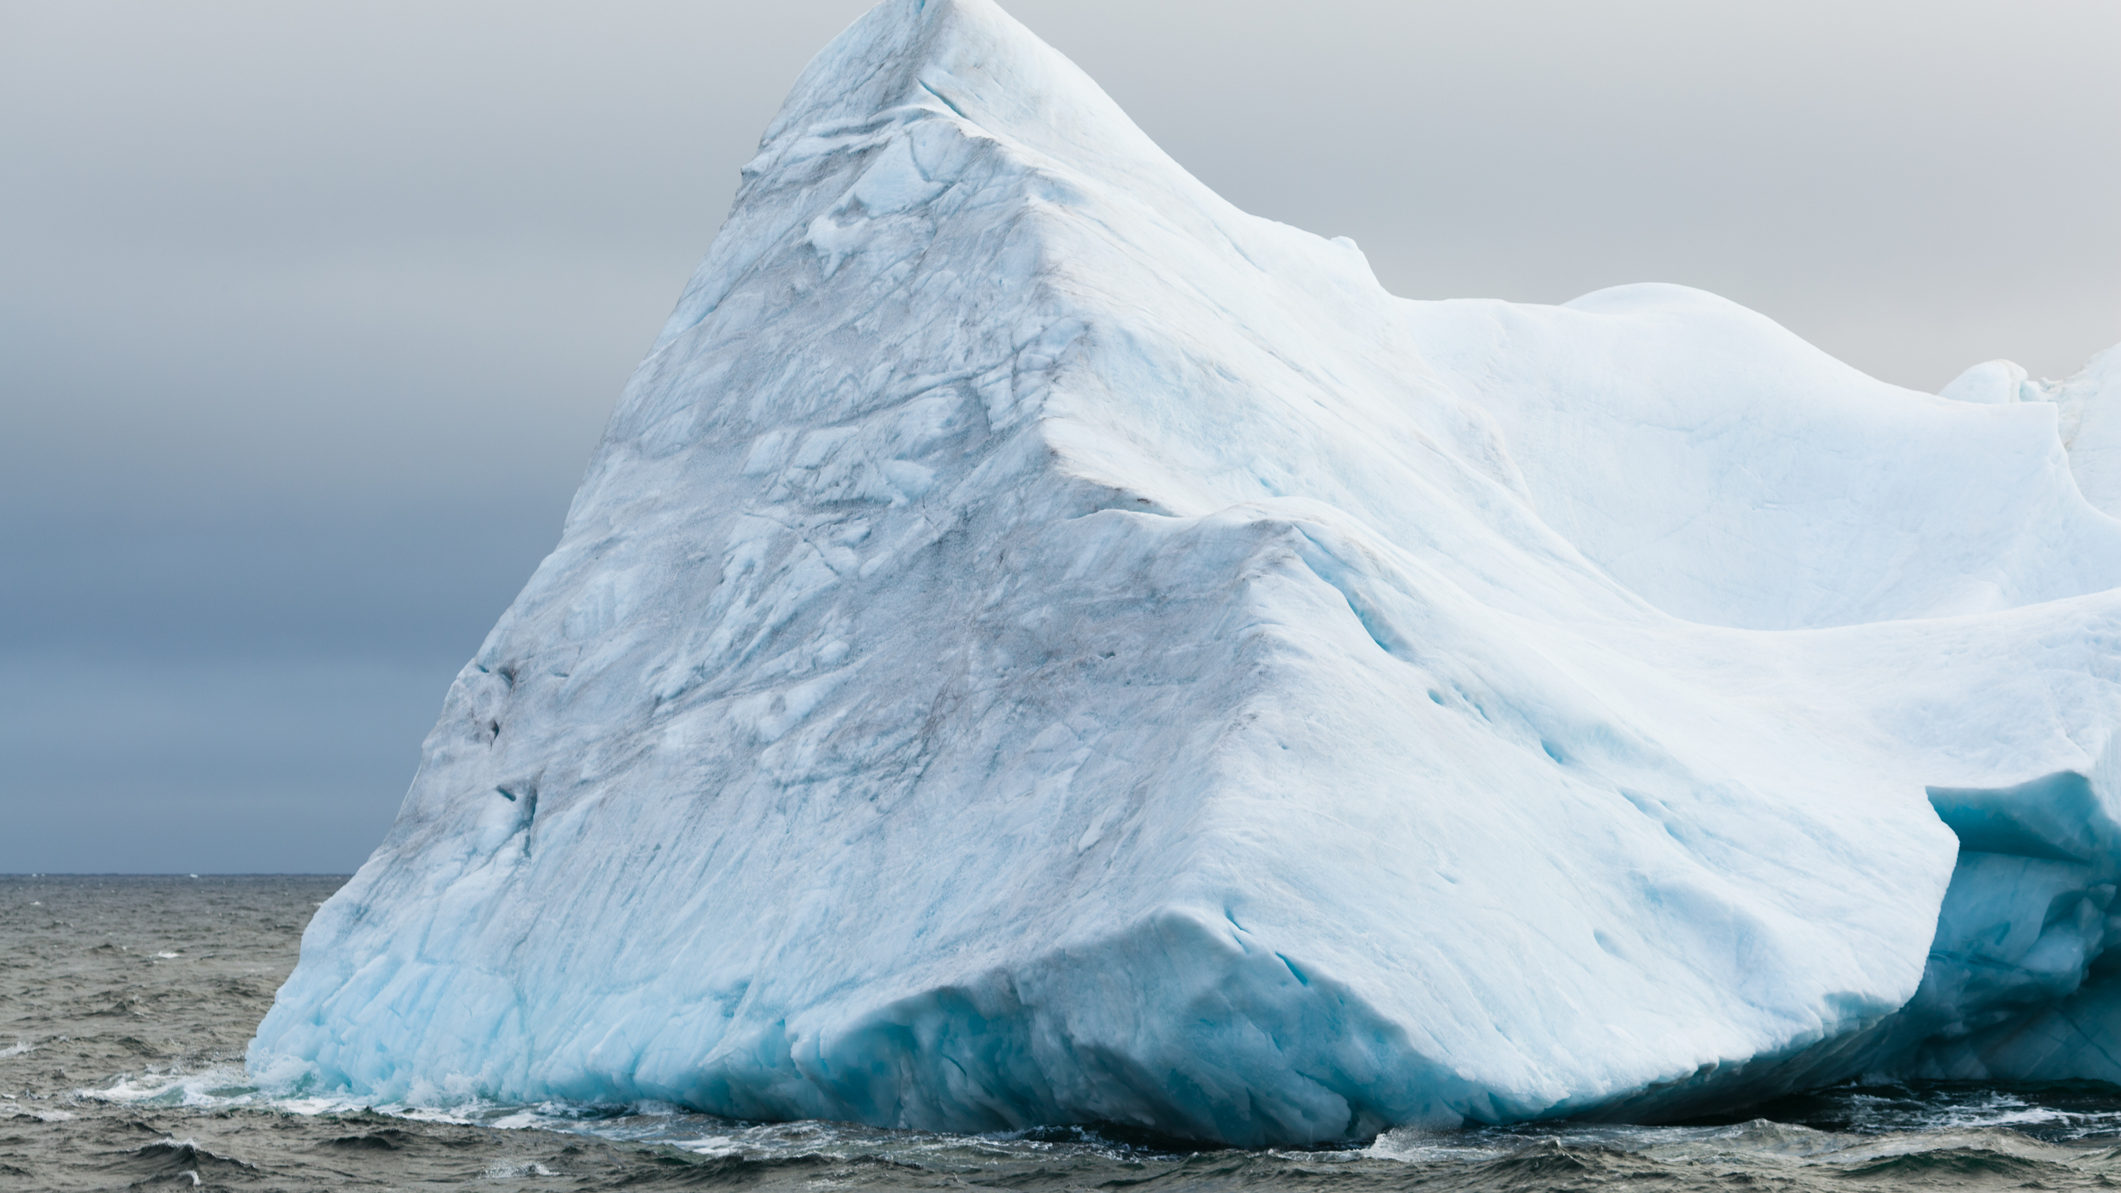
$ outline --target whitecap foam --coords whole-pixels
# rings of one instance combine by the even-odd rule
[[[1968,1149],[2061,1163],[2069,1157],[2072,1143],[2121,1135],[2121,1106],[2079,1109],[2005,1091],[1880,1089],[1872,1091],[1843,1090],[1832,1099],[1835,1121],[1827,1129],[1763,1119],[1724,1125],[1660,1126],[1571,1122],[1457,1129],[1394,1128],[1358,1147],[1279,1154],[1306,1164],[1384,1161],[1419,1168],[1487,1163],[1543,1147],[1615,1151],[1679,1165],[1704,1163],[1785,1166],[1858,1166],[1941,1149]],[[305,1116],[378,1114],[413,1122],[583,1135],[616,1143],[661,1145],[706,1158],[773,1163],[807,1159],[847,1162],[869,1159],[933,1169],[983,1165],[1036,1156],[1064,1163],[1067,1156],[1138,1159],[1163,1152],[1111,1139],[1091,1128],[1033,1130],[967,1135],[820,1121],[753,1123],[724,1119],[656,1101],[621,1106],[557,1101],[523,1104],[468,1098],[433,1104],[375,1102],[343,1093],[294,1092],[260,1086],[238,1065],[128,1074],[103,1087],[73,1091],[81,1100],[212,1112],[235,1109]],[[59,1122],[66,1112],[13,1108],[18,1116]]]

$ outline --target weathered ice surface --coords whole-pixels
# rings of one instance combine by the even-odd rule
[[[2121,345],[2100,354],[2079,374],[2061,381],[2031,381],[2023,368],[2009,361],[1993,361],[1974,366],[1946,387],[1943,396],[1991,404],[2052,403],[2059,414],[2059,431],[2081,492],[2094,506],[2110,514],[2121,515]]]
[[[887,0],[813,62],[762,142],[726,225],[622,399],[552,553],[452,687],[396,826],[368,864],[319,914],[248,1059],[261,1081],[403,1099],[658,1099],[743,1118],[815,1117],[969,1130],[1102,1120],[1234,1143],[1325,1141],[1407,1124],[1692,1108],[1872,1069],[2056,1073],[2056,1033],[2121,1021],[2098,979],[2121,862],[2111,731],[2121,723],[2121,525],[2084,498],[2121,491],[2112,364],[2046,389],[1997,364],[1931,396],[1876,382],[1734,304],[1670,285],[1605,290],[1561,307],[1400,300],[1380,289],[1357,248],[1235,211],[1165,157],[1088,78],[985,0]],[[2069,1071],[2121,1077],[2105,1052]]]

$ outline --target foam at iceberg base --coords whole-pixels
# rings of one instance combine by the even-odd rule
[[[825,1118],[969,1131],[1100,1120],[1228,1143],[1317,1142],[1406,1125],[1580,1114],[1671,1115],[1866,1072],[2121,1078],[2106,1042],[2121,1034],[2121,978],[2107,976],[2121,854],[2121,788],[2109,743],[2121,716],[2121,524],[2090,502],[2120,492],[2111,363],[2049,389],[1986,365],[1939,398],[1874,382],[1743,308],[1676,286],[1625,287],[1556,307],[1390,297],[1354,248],[1237,212],[1160,153],[1086,77],[984,0],[888,0],[814,61],[768,132],[718,239],[622,399],[552,552],[452,687],[396,824],[371,860],[318,914],[249,1058],[263,1081],[398,1099],[657,1099],[745,1119]]]

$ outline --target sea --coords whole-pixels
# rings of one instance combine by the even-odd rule
[[[240,1062],[251,1032],[296,959],[301,928],[343,877],[71,877],[0,876],[0,1190],[46,1193],[113,1189],[408,1190],[998,1189],[1003,1190],[1610,1190],[2111,1189],[2121,1184],[2121,1090],[2103,1087],[1848,1086],[1758,1107],[1727,1120],[1649,1126],[1567,1123],[1440,1132],[1396,1130],[1358,1144],[1312,1149],[1202,1149],[1113,1129],[1069,1128],[962,1136],[825,1122],[741,1123],[665,1105],[361,1105],[346,1099],[275,1097],[250,1085]]]

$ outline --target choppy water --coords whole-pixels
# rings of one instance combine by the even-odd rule
[[[661,1107],[492,1106],[370,1109],[321,1100],[273,1101],[247,1086],[240,1052],[294,958],[300,929],[337,878],[0,878],[0,1191],[134,1188],[583,1190],[742,1189],[1309,1189],[1330,1190],[2069,1189],[2121,1186],[2121,1091],[2085,1088],[2002,1090],[1960,1087],[1843,1089],[1763,1107],[1751,1121],[1672,1127],[1573,1125],[1435,1133],[1392,1132],[1363,1147],[1312,1151],[1183,1151],[1154,1141],[1072,1130],[971,1137],[814,1123],[748,1125]]]

